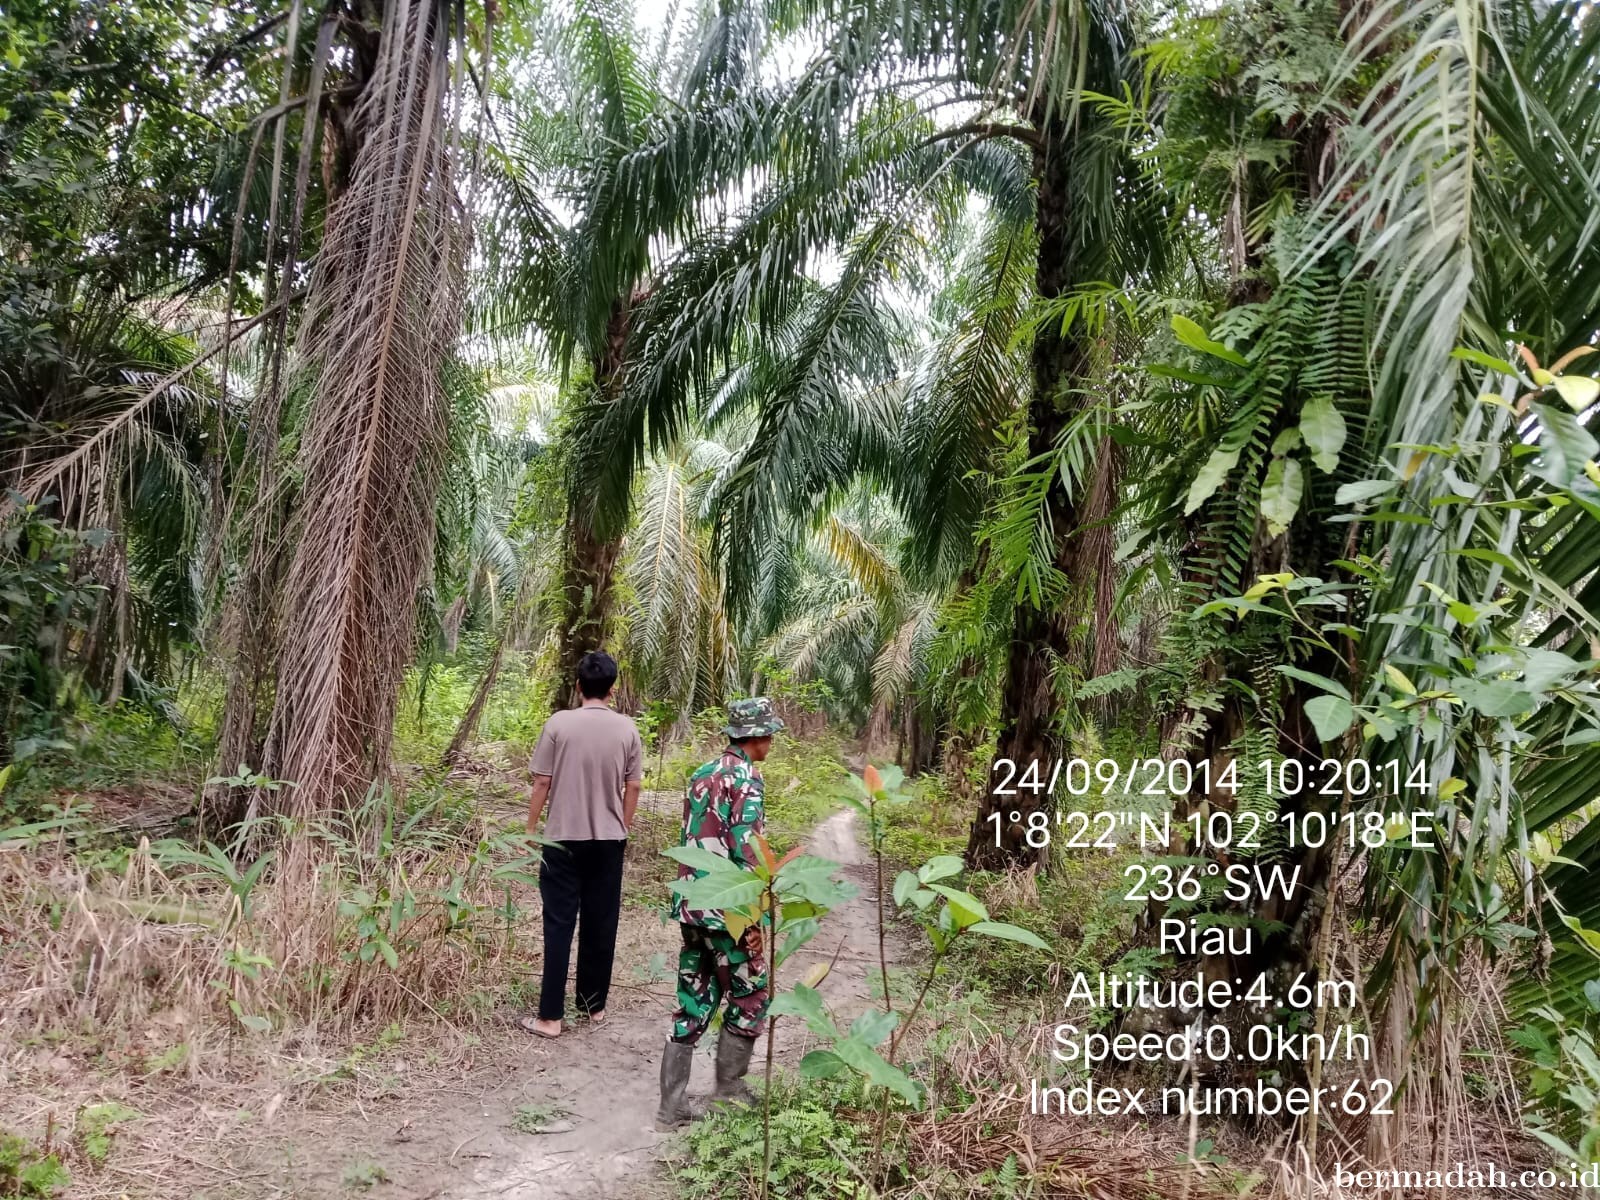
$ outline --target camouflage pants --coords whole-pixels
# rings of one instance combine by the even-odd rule
[[[751,951],[745,936],[736,941],[724,931],[680,923],[683,943],[678,964],[677,987],[678,1008],[674,1016],[673,1041],[694,1044],[708,1027],[725,993],[728,999],[723,1028],[752,1039],[760,1033],[769,1002],[764,954]]]

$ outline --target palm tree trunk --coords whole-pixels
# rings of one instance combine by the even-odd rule
[[[585,479],[568,479],[567,553],[562,587],[564,608],[558,652],[558,682],[551,701],[555,712],[575,702],[575,677],[578,663],[586,652],[605,648],[612,632],[614,575],[621,555],[626,519],[609,521],[610,528],[602,529]],[[627,345],[633,307],[646,295],[642,292],[615,301],[607,324],[604,345],[591,364],[597,390],[603,398],[614,399],[620,394],[627,370]]]
[[[567,560],[563,585],[563,614],[558,659],[558,684],[552,698],[552,709],[559,710],[573,704],[577,666],[583,655],[591,651],[605,648],[612,626],[614,576],[622,548],[622,538],[603,538],[597,535],[590,517],[579,510],[569,514]]]
[[[1080,620],[1074,604],[1068,603],[1049,612],[1026,606],[1019,608],[1012,631],[995,759],[1013,762],[1019,774],[1036,760],[1048,778],[1049,760],[1059,753],[1054,676],[1057,665],[1072,658]],[[1071,130],[1055,117],[1042,121],[1040,143],[1035,152],[1035,175],[1038,182],[1035,223],[1038,240],[1037,292],[1043,300],[1061,296],[1076,283],[1069,219],[1069,154]],[[1053,451],[1083,399],[1072,390],[1087,368],[1086,348],[1078,338],[1063,337],[1058,323],[1045,322],[1036,334],[1032,355],[1032,394],[1029,406],[1029,458]],[[1005,781],[1005,770],[993,772],[973,822],[966,854],[967,866],[976,869],[997,869],[1042,858],[1023,841],[1027,816],[1043,807],[1048,798],[1037,792],[995,793],[994,786]],[[1055,533],[1054,564],[1075,587],[1079,584],[1080,514],[1058,475],[1052,482],[1045,503]]]
[[[384,0],[377,45],[350,143],[335,138],[329,154],[352,156],[347,176],[330,207],[297,338],[312,390],[294,464],[299,480],[280,594],[283,636],[272,660],[271,716],[262,755],[264,772],[297,785],[259,798],[303,816],[345,805],[386,772],[398,689],[412,650],[416,593],[430,566],[447,415],[439,380],[444,359],[458,334],[466,231],[453,180],[452,38],[441,8],[427,0]],[[354,32],[357,60],[365,45]]]
[[[504,639],[496,641],[490,660],[478,684],[468,709],[462,718],[442,758],[443,765],[449,767],[458,761],[467,745],[475,737],[484,710],[496,684],[502,661],[504,649]]]

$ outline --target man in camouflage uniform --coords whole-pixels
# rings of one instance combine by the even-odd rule
[[[768,1000],[765,943],[761,924],[746,929],[737,937],[731,936],[720,910],[691,910],[680,895],[673,904],[682,937],[677,986],[678,1007],[662,1059],[659,1127],[680,1127],[695,1115],[686,1098],[694,1045],[708,1027],[725,994],[728,1001],[717,1046],[715,1099],[747,1100],[753,1096],[743,1079],[766,1014]],[[728,747],[693,773],[686,790],[681,844],[708,850],[747,868],[758,860],[754,838],[763,833],[763,781],[757,764],[767,758],[774,733],[786,727],[768,698],[756,697],[729,704]],[[692,880],[705,874],[684,865],[679,880]]]

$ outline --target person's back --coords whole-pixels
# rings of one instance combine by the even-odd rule
[[[577,681],[582,700],[581,707],[552,714],[542,730],[530,763],[533,782],[527,829],[533,835],[549,802],[545,836],[553,842],[541,856],[539,884],[543,907],[544,959],[538,1016],[521,1020],[523,1028],[542,1037],[557,1037],[562,1029],[568,964],[574,930],[578,931],[577,1004],[596,1023],[603,1020],[611,978],[627,835],[641,793],[642,742],[632,720],[607,706],[617,675],[616,663],[603,652],[590,652],[579,662]]]
[[[624,839],[628,834],[622,799],[628,779],[638,779],[641,754],[641,740],[633,720],[611,709],[592,705],[558,712],[548,718],[532,762],[532,774],[552,777],[544,835],[557,842]]]

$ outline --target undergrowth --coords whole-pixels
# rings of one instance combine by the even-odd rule
[[[778,1200],[827,1200],[850,1195],[863,1183],[859,1165],[869,1160],[873,1133],[866,1113],[858,1109],[862,1097],[858,1086],[827,1080],[796,1080],[779,1077],[774,1082],[772,1117],[773,1164],[771,1196]],[[688,1128],[668,1162],[682,1200],[747,1200],[758,1193],[763,1151],[762,1115],[759,1107],[721,1105]]]
[[[764,782],[765,821],[768,841],[779,855],[800,844],[822,820],[836,810],[838,798],[846,788],[850,772],[843,762],[844,741],[836,732],[826,731],[799,738],[784,732],[775,736],[769,758],[759,766]],[[692,720],[690,737],[672,746],[659,761],[653,759],[646,763],[645,788],[681,794],[694,770],[718,754],[727,742],[720,730],[727,716],[721,708],[703,711]]]
[[[394,754],[397,760],[422,764],[438,764],[469,708],[493,652],[486,638],[471,634],[447,661],[412,669],[407,677],[396,713]],[[536,654],[507,650],[503,654],[498,673],[471,742],[480,751],[494,746],[505,763],[524,767],[550,710],[551,686],[545,673],[538,671]]]
[[[7,993],[27,998],[2,1021],[38,1030],[58,1025],[113,1030],[138,1028],[159,1012],[207,1013],[235,1037],[303,1023],[336,1030],[389,1022],[421,1008],[436,1012],[508,979],[523,965],[531,940],[525,910],[536,886],[537,852],[513,818],[481,815],[445,789],[403,798],[376,791],[352,814],[303,826],[272,850],[144,839],[116,854],[97,843],[90,813],[74,808],[50,820],[0,831],[0,842],[14,852],[0,855],[0,903],[10,946],[0,971]]]
[[[0,1197],[15,1197],[21,1200],[45,1200],[70,1184],[70,1176],[56,1154],[40,1147],[20,1136],[0,1131]]]

